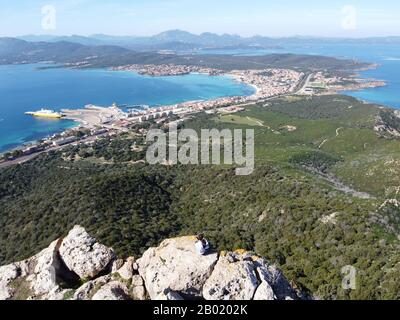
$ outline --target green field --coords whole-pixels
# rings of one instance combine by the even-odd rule
[[[253,126],[259,126],[263,127],[265,125],[264,124],[261,120],[253,118],[241,116],[233,115],[222,115],[224,116],[220,116],[217,120],[223,123],[232,124],[242,125]]]

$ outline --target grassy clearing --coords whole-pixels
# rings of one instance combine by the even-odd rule
[[[264,124],[261,120],[253,118],[236,115],[224,115],[215,120],[223,123],[227,123],[240,125],[257,126],[264,126]]]

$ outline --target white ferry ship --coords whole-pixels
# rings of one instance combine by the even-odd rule
[[[53,110],[43,109],[42,109],[38,111],[28,112],[24,113],[27,115],[30,115],[35,117],[52,118],[62,118],[63,116],[62,114]]]

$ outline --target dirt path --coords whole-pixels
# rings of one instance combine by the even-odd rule
[[[338,137],[340,133],[340,130],[345,129],[342,127],[338,128],[336,130],[336,137]]]
[[[270,126],[265,125],[263,121],[253,118],[247,116],[246,119],[250,121],[254,122],[258,125],[262,127],[264,127],[270,129],[271,129]]]
[[[329,139],[325,139],[318,147],[320,150],[324,144],[329,141]],[[342,127],[338,128],[336,130],[336,137],[338,137],[340,133],[340,130],[345,129]]]
[[[327,142],[328,142],[329,139],[325,139],[319,146],[318,148],[321,149],[323,145]]]
[[[307,171],[315,175],[319,178],[329,183],[337,190],[361,199],[374,199],[375,197],[365,192],[358,191],[346,185],[337,179],[335,176],[325,173],[319,171],[314,168],[304,166],[303,168]]]

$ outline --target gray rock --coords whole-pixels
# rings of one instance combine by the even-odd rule
[[[0,282],[7,282],[11,281],[15,279],[19,276],[20,272],[19,270],[20,270],[17,264],[12,264],[8,265],[0,267]]]
[[[292,299],[297,299],[297,295],[287,279],[286,279],[281,270],[280,270],[275,266],[264,266],[264,268],[259,268],[260,276],[264,277],[265,281],[269,283],[273,290],[278,300],[286,300],[287,297],[290,297]]]
[[[134,300],[146,300],[146,291],[144,286],[133,286],[131,290],[131,296],[132,296]]]
[[[130,296],[129,295],[127,287],[125,285],[118,281],[114,281],[108,283],[103,286],[96,292],[92,298],[92,300],[131,300]]]
[[[134,257],[129,257],[126,261],[122,266],[121,268],[117,270],[117,272],[122,278],[126,280],[130,280],[133,276],[135,271],[134,267],[135,259]]]
[[[91,300],[92,296],[103,286],[109,282],[110,282],[112,278],[111,275],[108,275],[104,276],[88,282],[84,284],[75,291],[73,299],[76,300]]]
[[[262,282],[256,290],[255,294],[254,295],[253,300],[276,300],[276,297],[271,286],[266,282]]]
[[[12,298],[14,293],[14,291],[8,285],[8,283],[0,281],[0,300],[8,300]]]
[[[58,287],[56,288],[55,288],[48,293],[44,294],[45,295],[40,296],[40,300],[52,300],[50,301],[57,300],[64,300],[65,294],[71,291],[70,289],[64,289],[64,290]]]
[[[242,259],[241,255],[238,255],[229,253],[221,256],[210,277],[206,282],[203,288],[203,297],[207,300],[252,300],[256,290],[260,284],[255,273],[255,266],[253,262]]]
[[[111,271],[113,273],[117,272],[119,268],[120,269],[123,266],[124,262],[124,260],[122,259],[117,259],[112,262]]]
[[[11,282],[17,279],[27,287],[27,290],[30,290],[32,295],[31,299],[40,299],[45,295],[51,292],[56,292],[59,288],[56,278],[60,268],[60,261],[58,255],[58,250],[61,240],[55,240],[50,246],[34,256],[24,261],[18,262],[11,265],[0,268],[0,299],[3,300],[12,298],[15,292],[10,286]]]
[[[69,233],[67,237],[63,240],[59,251],[61,257],[69,269],[74,272],[82,279],[92,279],[107,268],[114,258],[115,256],[113,250],[99,243],[85,231],[85,229],[79,226],[75,226]]]
[[[139,275],[135,275],[132,277],[131,284],[132,288],[131,290],[133,299],[136,300],[146,300],[146,290],[144,286],[144,282],[141,276]]]
[[[198,255],[195,250],[195,237],[183,237],[179,238],[164,240],[158,248],[151,248],[145,252],[142,258],[138,260],[139,272],[145,282],[145,286],[151,298],[155,299],[167,289],[178,292],[190,297],[200,297],[202,287],[210,275],[218,259],[218,254],[214,253],[204,256]]]
[[[38,296],[52,292],[50,291],[56,292],[59,288],[56,278],[58,273],[60,269],[60,261],[58,255],[58,249],[61,242],[60,239],[55,241],[47,248],[42,251],[37,255],[31,258],[31,264],[34,260],[34,267],[33,272],[27,277],[27,281],[31,282],[31,287],[34,292],[34,295]]]
[[[143,286],[144,284],[143,278],[139,275],[134,275],[132,278],[132,286]]]
[[[13,290],[9,285],[10,283],[18,277],[20,272],[18,266],[15,264],[11,264],[4,266],[0,267],[0,300],[7,300],[12,298],[13,296]]]
[[[272,287],[270,282],[272,277],[268,270],[266,263],[263,259],[256,258],[254,262],[256,266],[256,272],[261,282],[260,286],[257,289],[254,296],[253,300],[276,300],[277,298]]]

